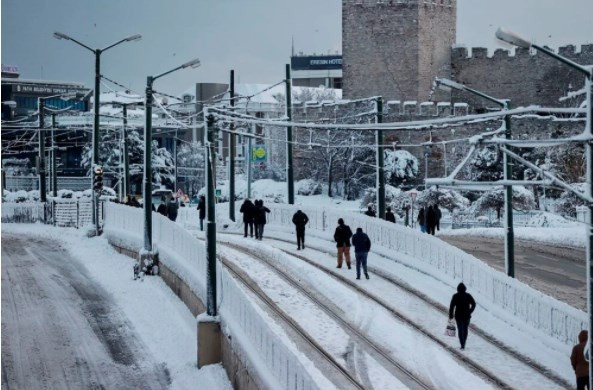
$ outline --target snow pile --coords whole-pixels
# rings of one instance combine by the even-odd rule
[[[564,228],[571,227],[575,228],[580,226],[577,222],[569,220],[559,215],[543,211],[541,211],[534,214],[525,224],[528,227],[547,227],[551,228],[553,227]]]
[[[304,179],[297,182],[295,186],[297,194],[305,196],[316,195],[320,195],[322,192],[322,188],[321,184],[311,179]]]
[[[584,248],[586,245],[586,239],[584,226],[578,226],[574,227],[514,227],[514,233],[515,239],[529,241],[539,242],[544,244],[562,247]],[[469,236],[493,238],[504,240],[505,232],[503,228],[472,228],[467,229],[441,230],[440,234],[450,236]]]

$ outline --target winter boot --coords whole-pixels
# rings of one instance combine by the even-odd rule
[[[370,279],[368,273],[365,273],[365,276],[367,280]]]

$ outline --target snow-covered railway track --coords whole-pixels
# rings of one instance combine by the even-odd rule
[[[218,256],[224,267],[253,294],[288,327],[298,335],[301,339],[305,343],[320,355],[320,358],[324,360],[344,379],[345,383],[338,384],[340,388],[364,389],[365,387],[344,367],[310,335],[276,304],[258,285],[255,281],[251,278],[232,261],[228,259],[223,255]]]
[[[395,308],[383,299],[361,287],[352,280],[329,270],[325,267],[301,254],[282,248],[277,248],[285,253],[301,260],[321,271],[325,274],[349,286],[367,298],[373,301],[407,324],[420,332],[450,352],[454,357],[489,381],[502,388],[515,388],[504,380],[490,370],[444,342],[408,316]],[[472,332],[513,360],[528,367],[559,387],[568,389],[572,388],[572,384],[538,363],[505,345],[473,324],[471,328]],[[412,287],[380,269],[369,266],[368,268],[375,278],[379,278],[405,292],[411,294],[444,315],[448,315],[448,309]],[[334,257],[336,253],[315,246],[307,245],[308,249]],[[277,241],[294,245],[293,241],[275,237],[269,237],[265,240]],[[234,235],[237,233],[228,233]]]
[[[224,243],[224,245],[257,260],[273,270],[275,274],[279,275],[282,279],[300,293],[316,304],[319,308],[343,328],[352,340],[356,340],[358,345],[362,346],[367,353],[374,358],[392,375],[396,378],[409,389],[432,389],[433,387],[427,384],[424,379],[419,377],[397,361],[379,345],[371,339],[355,326],[343,318],[342,314],[322,299],[321,300],[315,292],[305,287],[277,265],[254,252],[239,245],[231,243]],[[368,383],[362,388],[366,388],[373,385]],[[225,259],[225,265],[232,263]],[[343,371],[347,372],[348,368],[344,366]],[[292,323],[295,319],[287,320]],[[232,267],[236,267],[233,263]]]

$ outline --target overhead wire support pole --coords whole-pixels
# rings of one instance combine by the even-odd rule
[[[505,188],[505,268],[506,272],[509,277],[515,277],[514,246],[514,233],[513,210],[513,187],[510,185],[506,185]],[[504,152],[503,156],[504,170],[504,178],[507,182],[512,180],[512,162],[508,155]],[[511,119],[510,115],[505,115],[504,119],[505,129],[505,137],[508,141],[512,138],[511,127]],[[503,110],[510,110],[510,101],[508,100],[504,102]]]
[[[123,135],[124,157],[123,161],[124,163],[124,197],[126,198],[130,195],[129,178],[129,153],[128,146],[127,127],[127,123],[128,119],[127,114],[127,104],[123,104]]]
[[[57,198],[57,173],[56,152],[56,147],[55,136],[54,131],[56,127],[56,113],[52,114],[51,145],[51,151],[52,181],[52,196]]]
[[[232,133],[228,133],[229,141],[229,209],[229,219],[235,222],[235,161],[236,135]],[[235,83],[234,70],[230,70],[230,102],[231,108],[233,111],[235,104]],[[234,131],[235,127],[235,123],[233,121],[230,125],[231,131]]]
[[[46,173],[45,150],[45,133],[44,128],[45,124],[44,117],[44,109],[45,103],[44,99],[40,98],[38,100],[39,124],[39,168],[38,172],[39,176],[39,183],[40,201],[44,203],[47,201],[46,192]]]
[[[205,107],[204,116],[206,121],[207,141],[206,157],[207,175],[207,236],[207,268],[206,272],[207,278],[207,315],[212,316],[217,316],[217,308],[216,303],[217,299],[216,270],[216,239],[215,196],[214,191],[215,183],[214,178],[215,174],[213,161],[215,161],[216,157],[214,118],[211,114],[209,116]]]
[[[290,204],[294,204],[294,184],[293,161],[293,145],[292,147],[293,137],[292,126],[287,126],[286,129],[287,171],[287,180],[288,202]],[[292,121],[292,85],[290,71],[290,64],[286,64],[286,114],[288,122]]]
[[[384,162],[383,130],[376,130],[376,143],[377,147],[376,152],[377,165],[376,169],[377,181],[377,205],[378,217],[385,220],[385,185]],[[382,97],[377,97],[376,102],[376,123],[381,124],[383,121],[383,101]]]
[[[144,233],[144,250],[147,254],[152,252],[152,168],[151,164],[152,154],[152,107],[153,93],[152,88],[154,80],[152,76],[147,76],[147,82],[145,102],[145,128],[144,137],[145,141],[144,160],[144,176],[143,180],[144,188],[144,192],[143,196],[145,220]]]

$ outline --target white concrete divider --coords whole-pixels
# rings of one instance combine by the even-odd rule
[[[325,237],[332,240],[338,218],[343,218],[353,231],[360,226],[369,236],[373,245],[408,255],[414,259],[414,263],[401,261],[408,265],[421,267],[423,271],[453,287],[461,281],[497,307],[512,315],[533,327],[567,344],[571,344],[575,342],[580,331],[587,328],[587,314],[540,292],[513,278],[489,266],[473,256],[430,235],[376,218],[371,218],[361,214],[339,210],[271,203],[265,203],[271,212],[268,216],[268,224],[292,228],[292,217],[298,208],[304,211],[310,219],[308,228],[318,230]]]
[[[223,331],[230,339],[234,350],[263,383],[258,384],[266,388],[281,388],[301,390],[311,390],[327,387],[328,382],[290,340],[282,336],[282,330],[253,299],[241,284],[217,263],[218,306]],[[153,213],[153,244],[159,255],[159,260],[187,284],[192,291],[205,303],[206,291],[206,246],[180,224],[173,222],[157,213]],[[105,207],[104,233],[111,243],[129,250],[137,251],[142,247],[144,230],[143,223],[144,214],[142,209],[108,202]]]

